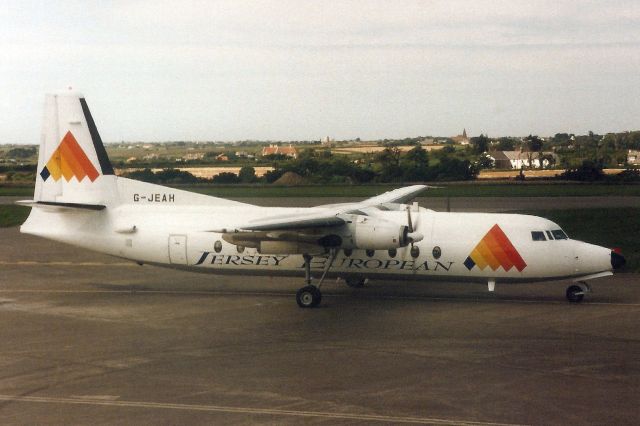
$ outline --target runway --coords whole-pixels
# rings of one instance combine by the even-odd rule
[[[494,295],[479,284],[373,281],[366,288],[354,290],[335,280],[323,286],[323,302],[320,309],[300,310],[293,298],[299,279],[211,276],[143,266],[19,234],[16,228],[0,229],[0,340],[0,414],[3,424],[300,424],[637,424],[640,419],[637,396],[640,392],[640,291],[637,274],[622,274],[593,282],[594,293],[580,306],[564,302],[565,282],[510,286],[498,284]]]

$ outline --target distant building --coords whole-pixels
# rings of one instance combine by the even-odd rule
[[[328,146],[332,144],[332,143],[336,141],[328,136],[325,136],[327,137],[321,139],[321,144],[325,146]]]
[[[217,161],[229,161],[229,160],[228,156],[223,153],[220,154],[215,157],[216,162]]]
[[[532,168],[540,168],[540,154],[544,156],[551,156],[557,159],[556,154],[551,152],[541,152],[543,153],[520,151],[494,151],[489,153],[489,157],[494,160],[494,165],[496,169],[517,169],[534,167]],[[545,159],[543,161],[543,167],[549,167],[549,160]]]
[[[469,145],[470,141],[467,135],[466,129],[467,128],[463,129],[463,133],[460,135],[455,136],[451,138],[454,142],[459,144],[462,145]]]
[[[147,154],[142,157],[143,160],[148,161],[155,160],[159,157],[158,154],[154,153],[150,153],[152,154]]]
[[[640,165],[640,151],[636,150],[632,150],[630,149],[628,150],[627,159],[627,163],[630,165]]]
[[[204,153],[187,153],[183,158],[185,161],[190,160],[199,160],[204,158]]]
[[[292,145],[286,146],[279,146],[272,144],[268,147],[264,147],[262,151],[262,156],[274,155],[278,154],[287,156],[296,159],[298,155],[296,148],[292,147]]]

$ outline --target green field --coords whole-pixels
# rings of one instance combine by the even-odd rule
[[[640,185],[628,184],[593,184],[561,183],[506,183],[502,184],[475,182],[466,184],[449,184],[437,183],[438,188],[429,189],[421,196],[428,197],[551,197],[582,196],[640,196]],[[403,186],[402,184],[392,185],[324,185],[287,186],[269,185],[206,185],[174,185],[175,188],[221,197],[245,197],[249,198],[274,197],[369,197]],[[0,186],[0,196],[29,196],[33,194],[33,188],[29,186]]]
[[[9,227],[18,225],[24,222],[28,216],[31,208],[22,206],[8,204],[10,205],[0,205],[0,227]]]
[[[487,184],[476,183],[472,184],[453,184],[449,185],[437,184],[438,188],[429,189],[423,193],[421,197],[553,197],[582,196],[640,196],[640,185],[571,184]],[[362,185],[322,186],[277,186],[273,185],[257,186],[230,185],[224,186],[183,186],[178,188],[220,197],[317,197],[371,197],[402,186],[403,185]]]
[[[29,197],[33,195],[34,189],[30,186],[0,186],[0,196],[25,196]]]

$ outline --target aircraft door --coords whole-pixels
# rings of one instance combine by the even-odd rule
[[[186,235],[169,235],[169,259],[171,264],[187,265],[187,260]]]

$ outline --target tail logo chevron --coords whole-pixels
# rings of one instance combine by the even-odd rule
[[[463,264],[470,270],[477,266],[483,271],[488,265],[495,272],[501,265],[507,272],[514,266],[520,273],[527,265],[500,227],[496,223],[487,233],[472,251]]]
[[[80,146],[72,133],[68,131],[40,173],[41,178],[45,181],[51,176],[55,182],[63,176],[68,183],[74,175],[79,182],[88,177],[92,182],[96,180],[99,175],[99,173]]]

